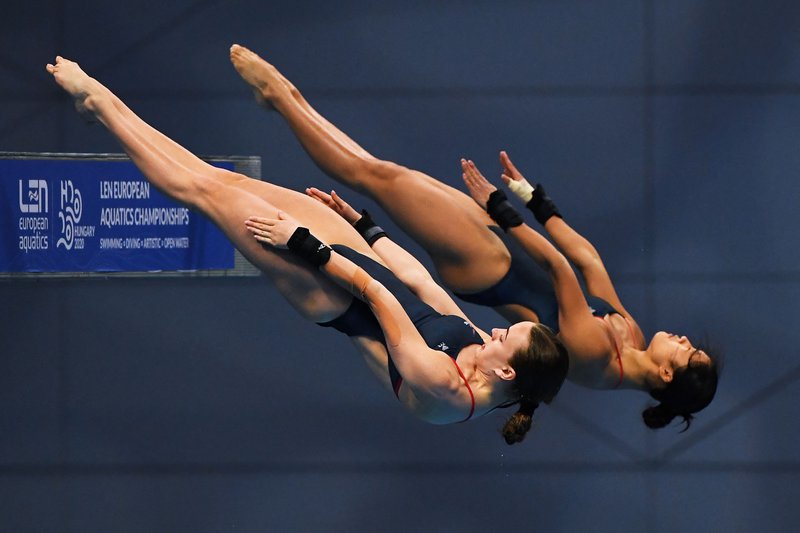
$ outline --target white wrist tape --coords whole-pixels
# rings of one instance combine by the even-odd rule
[[[511,191],[526,204],[531,200],[534,189],[534,187],[524,178],[520,180],[511,180],[508,182],[508,186]]]

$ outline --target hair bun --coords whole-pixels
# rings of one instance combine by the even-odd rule
[[[502,434],[507,444],[512,445],[520,442],[524,439],[532,424],[532,416],[519,410],[505,423]]]
[[[669,424],[674,419],[676,415],[669,407],[662,403],[658,405],[649,407],[642,412],[642,416],[645,424],[649,427],[655,429],[662,428]]]

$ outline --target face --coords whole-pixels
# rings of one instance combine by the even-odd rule
[[[659,366],[660,374],[664,368],[669,374],[671,380],[671,374],[676,369],[686,367],[691,359],[693,363],[711,364],[711,359],[706,353],[694,347],[690,341],[684,336],[680,336],[662,331],[655,334],[648,348],[652,361]]]
[[[492,329],[491,340],[482,345],[478,352],[477,362],[480,369],[489,372],[499,368],[508,367],[508,362],[515,353],[526,348],[530,341],[531,329],[536,325],[532,322],[521,322],[504,329],[500,328]]]

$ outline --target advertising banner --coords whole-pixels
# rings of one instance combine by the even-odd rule
[[[45,159],[0,159],[0,272],[128,272],[185,271],[234,268],[234,249],[228,240],[207,218],[171,200],[155,189],[129,160]],[[233,169],[233,163],[213,162],[216,167]]]

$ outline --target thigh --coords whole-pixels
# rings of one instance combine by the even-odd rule
[[[505,275],[510,265],[510,254],[501,241],[487,226],[493,223],[486,213],[469,197],[421,172],[390,163],[382,162],[378,177],[363,181],[368,194],[378,201],[396,223],[427,251],[431,257],[442,279],[450,288],[459,292],[475,292],[493,285]]]
[[[311,266],[293,256],[290,252],[261,245],[246,228],[244,221],[251,215],[276,217],[279,210],[286,212],[327,242],[358,246],[367,254],[371,252],[354,229],[342,220],[343,225],[336,223],[327,216],[328,208],[300,194],[256,181],[239,174],[232,173],[223,177],[205,178],[200,186],[202,196],[201,209],[225,234],[243,255],[273,281],[277,289],[304,317],[316,322],[332,320],[344,312],[352,300],[352,296]],[[256,188],[250,186],[250,182],[263,184]]]

